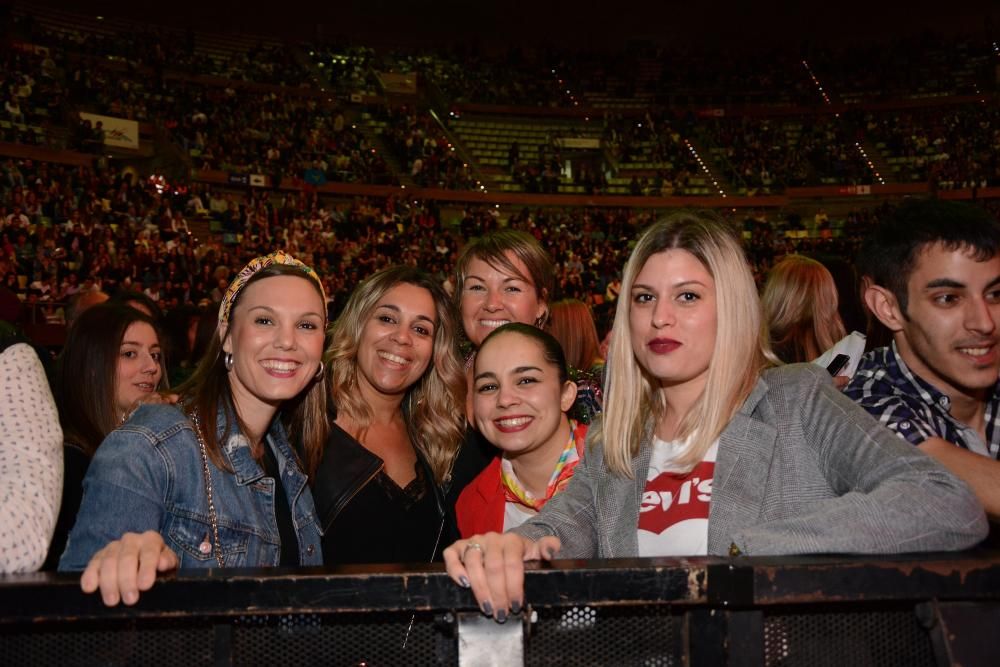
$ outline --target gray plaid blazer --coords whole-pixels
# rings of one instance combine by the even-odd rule
[[[708,526],[709,555],[770,555],[824,553],[893,553],[964,549],[984,539],[988,529],[985,513],[969,488],[936,462],[889,431],[834,387],[823,368],[809,364],[796,364],[765,370],[750,396],[720,436]],[[596,437],[588,439],[587,451],[566,490],[515,531],[533,539],[552,534],[561,540],[560,558],[614,558],[638,556],[637,532],[639,509],[651,455],[651,426],[632,462],[632,480],[610,473],[603,463],[603,447]]]

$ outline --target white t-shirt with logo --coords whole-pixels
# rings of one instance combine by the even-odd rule
[[[538,513],[516,503],[508,501],[505,504],[505,509],[503,531],[507,531],[519,526]]]
[[[674,462],[687,446],[687,440],[664,441],[654,437],[650,464],[639,510],[638,535],[639,555],[643,557],[668,556],[694,556],[707,554],[707,539],[712,483],[718,446],[718,441],[712,444],[704,459],[689,472],[681,472]]]

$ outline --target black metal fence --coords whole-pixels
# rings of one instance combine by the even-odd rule
[[[1000,665],[1000,554],[987,551],[913,558],[709,558],[600,561],[563,561],[530,569],[526,578],[527,609],[501,626],[479,614],[470,593],[454,585],[437,566],[409,567],[191,572],[163,577],[134,607],[103,608],[98,596],[80,593],[75,575],[0,576],[0,665],[520,665],[570,665],[695,666],[699,665],[840,666]]]

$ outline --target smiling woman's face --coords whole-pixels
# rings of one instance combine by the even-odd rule
[[[513,322],[534,325],[545,315],[546,305],[534,284],[527,278],[530,274],[524,263],[512,253],[508,252],[507,258],[521,275],[516,275],[491,265],[482,259],[476,258],[470,261],[464,279],[460,307],[463,326],[467,337],[477,349],[489,333],[500,326]]]
[[[116,404],[119,414],[125,414],[136,406],[137,401],[146,397],[156,390],[162,377],[161,352],[159,339],[153,327],[146,322],[134,321],[126,330],[120,345],[116,377]]]
[[[558,432],[575,397],[575,388],[570,382],[561,382],[559,368],[545,358],[544,349],[539,342],[517,332],[502,332],[491,338],[477,353],[475,362],[473,400],[475,422],[480,431],[488,441],[503,451],[511,458],[552,446],[560,450],[567,444]]]
[[[244,288],[233,311],[229,333],[224,337],[223,350],[233,355],[233,367],[229,377],[235,403],[241,414],[250,414],[255,410],[274,410],[283,402],[297,395],[315,378],[324,348],[325,305],[318,291],[307,278],[288,275],[279,275],[260,279]]]
[[[389,289],[377,303],[362,330],[358,347],[358,368],[359,384],[363,394],[402,395],[423,376],[433,357],[434,334],[437,324],[435,303],[430,291],[423,287],[407,283],[400,283]]]

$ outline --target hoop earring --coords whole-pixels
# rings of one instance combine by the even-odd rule
[[[316,380],[322,379],[324,370],[324,363],[320,360],[319,365],[317,371],[314,377]]]
[[[227,371],[231,371],[233,367],[233,356],[231,352],[226,352],[223,356],[224,365]]]

